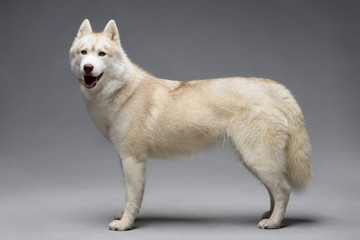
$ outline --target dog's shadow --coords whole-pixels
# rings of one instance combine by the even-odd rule
[[[305,217],[293,218],[289,218],[285,217],[281,225],[281,229],[282,228],[293,226],[308,225],[314,225],[319,223],[320,221],[319,219],[312,217]]]
[[[220,216],[208,217],[210,216],[190,217],[166,216],[140,216],[136,219],[135,224],[135,228],[139,228],[154,224],[165,225],[194,225],[199,225],[208,226],[215,225],[213,226],[224,225],[237,225],[235,226],[244,225],[249,225],[256,226],[261,219],[255,216],[243,216],[230,216],[224,217]],[[311,225],[318,224],[319,220],[313,217],[301,217],[297,218],[293,217],[284,218],[280,228],[285,228],[294,226],[307,225]]]

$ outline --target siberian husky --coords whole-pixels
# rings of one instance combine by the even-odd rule
[[[93,32],[89,20],[85,19],[81,25],[70,50],[71,69],[78,79],[83,97],[89,112],[95,124],[102,133],[114,146],[120,157],[125,181],[126,201],[124,212],[115,214],[115,220],[110,223],[109,230],[130,230],[140,209],[144,188],[144,180],[145,163],[148,158],[173,158],[190,155],[205,149],[219,141],[228,140],[238,157],[250,172],[262,182],[268,191],[270,198],[270,210],[264,213],[258,227],[264,229],[278,229],[283,219],[289,199],[291,187],[297,190],[304,190],[311,180],[310,145],[301,109],[288,89],[275,81],[267,79],[238,77],[188,81],[176,81],[156,78],[132,62],[122,48],[117,27],[114,20],[109,21],[102,32],[98,33]]]

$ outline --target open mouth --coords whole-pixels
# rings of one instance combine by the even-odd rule
[[[84,78],[84,84],[86,88],[90,89],[96,86],[97,82],[99,81],[103,74],[102,72],[101,74],[97,76],[85,75]]]

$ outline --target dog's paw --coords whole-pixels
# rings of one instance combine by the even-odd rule
[[[259,228],[264,229],[278,229],[280,227],[280,223],[271,219],[265,219],[261,220],[258,224]]]
[[[269,219],[271,217],[272,211],[269,210],[269,211],[264,212],[262,216],[262,219]]]
[[[114,215],[114,220],[121,220],[123,216],[124,212],[119,212]]]
[[[124,220],[116,220],[112,221],[109,225],[109,230],[118,231],[123,231],[130,230],[132,227],[132,223],[125,222]]]

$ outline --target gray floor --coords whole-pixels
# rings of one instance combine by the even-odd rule
[[[355,239],[360,234],[359,227],[360,203],[357,172],[359,165],[340,165],[330,159],[328,163],[333,165],[332,171],[326,172],[322,169],[314,169],[314,182],[307,192],[292,195],[286,217],[280,230],[261,230],[256,227],[263,211],[267,210],[269,200],[265,189],[242,166],[232,154],[229,146],[220,146],[208,152],[195,157],[190,160],[172,162],[161,160],[149,160],[147,171],[147,182],[143,206],[133,230],[125,232],[115,232],[107,230],[107,226],[110,222],[114,213],[121,210],[124,202],[124,194],[122,177],[116,156],[108,145],[104,143],[99,150],[94,149],[87,153],[75,154],[77,164],[70,166],[66,170],[55,167],[39,169],[29,168],[18,173],[22,176],[11,176],[2,173],[8,180],[15,181],[16,186],[2,191],[0,202],[0,239],[120,239],[213,239],[305,239]],[[82,161],[88,164],[81,166]],[[97,158],[104,159],[98,162]],[[201,171],[201,177],[197,176]]]

